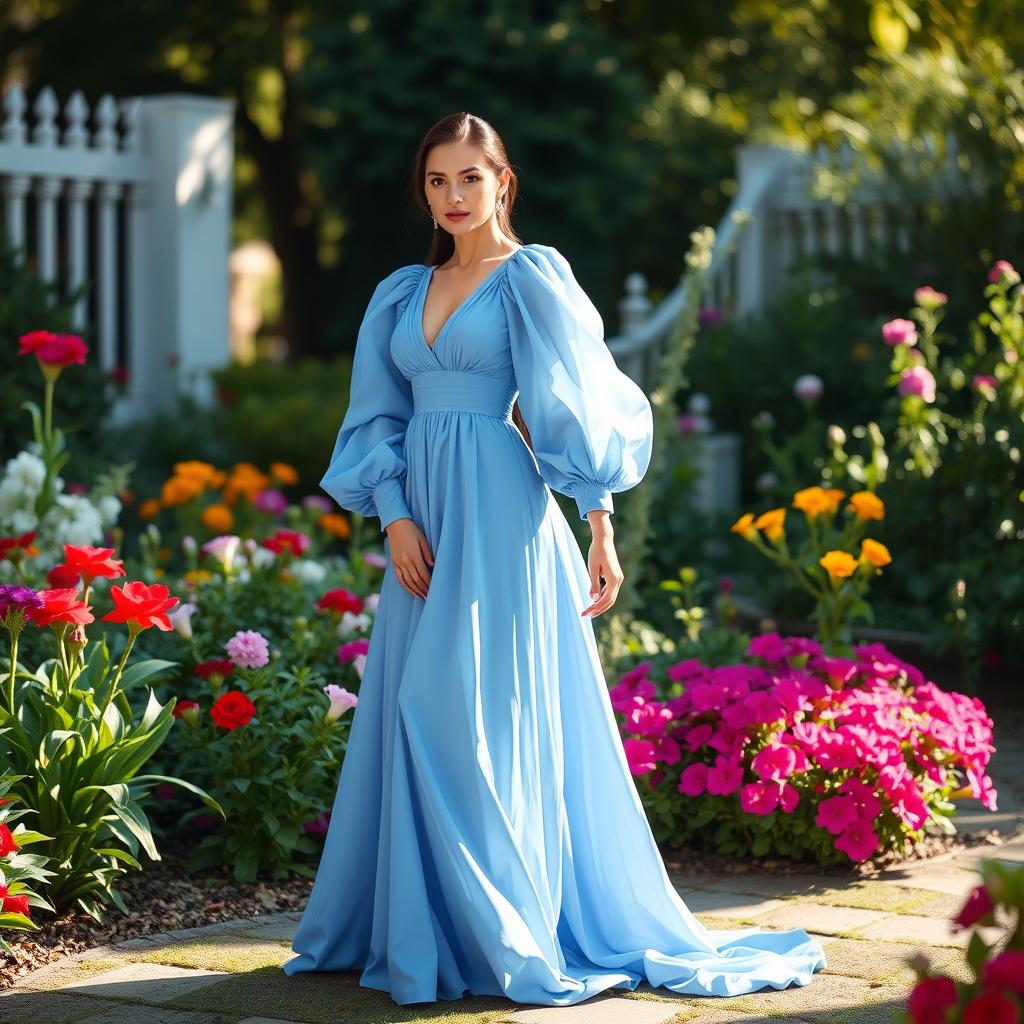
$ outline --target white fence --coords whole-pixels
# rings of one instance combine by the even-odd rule
[[[7,239],[44,280],[54,283],[66,297],[85,284],[87,290],[74,304],[75,329],[95,328],[96,357],[105,371],[122,383],[111,414],[120,422],[171,403],[180,390],[204,401],[209,399],[208,369],[227,363],[229,352],[228,300],[233,150],[233,104],[228,100],[183,94],[121,99],[104,94],[91,113],[82,92],[74,92],[61,110],[52,88],[42,88],[29,109],[22,87],[13,84],[3,95],[3,123],[0,129],[0,196]],[[26,325],[26,329],[47,328],[43,323]]]

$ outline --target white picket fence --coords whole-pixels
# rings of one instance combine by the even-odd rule
[[[52,88],[42,88],[29,109],[24,90],[16,83],[3,93],[3,123],[0,129],[0,192],[6,238],[45,281],[54,283],[60,295],[70,297],[84,284],[87,290],[74,304],[74,327],[82,331],[92,327],[99,364],[119,382],[111,417],[125,422],[172,403],[178,393],[186,392],[202,402],[210,399],[209,369],[225,364],[229,355],[228,300],[233,158],[233,106],[230,100],[185,94],[116,99],[104,94],[91,111],[83,93],[75,91],[61,109]],[[49,328],[44,322],[26,328]]]

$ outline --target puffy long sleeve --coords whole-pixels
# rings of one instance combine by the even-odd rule
[[[405,496],[406,465],[403,452],[405,432],[413,411],[412,387],[390,357],[390,341],[397,322],[417,284],[422,268],[414,264],[397,269],[380,282],[372,295],[359,329],[353,361],[349,404],[340,427],[328,469],[319,484],[343,508],[367,517],[378,515],[382,532],[393,520],[411,515]]]
[[[542,478],[551,488],[574,499],[583,520],[593,508],[614,512],[612,493],[629,489],[641,481],[650,463],[653,438],[653,417],[649,400],[641,387],[619,368],[605,342],[602,317],[574,276],[568,261],[554,247],[534,244],[519,251],[508,267],[502,286],[519,401]]]

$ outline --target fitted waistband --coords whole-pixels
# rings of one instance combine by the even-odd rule
[[[443,370],[422,372],[412,379],[414,414],[443,410],[478,413],[509,419],[517,391],[514,378],[498,378],[472,372]]]

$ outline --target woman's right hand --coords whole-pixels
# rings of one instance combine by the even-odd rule
[[[387,525],[386,532],[389,541],[391,560],[398,580],[409,593],[426,599],[434,559],[425,535],[411,518],[403,517]]]

